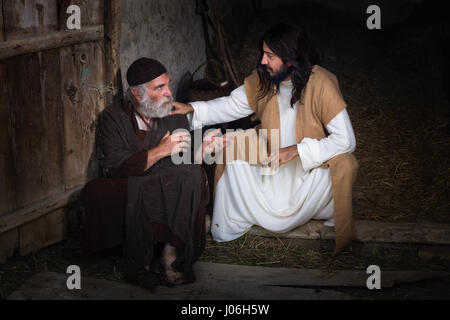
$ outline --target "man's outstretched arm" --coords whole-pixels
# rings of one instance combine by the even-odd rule
[[[229,96],[223,97],[208,101],[199,101],[186,104],[174,102],[174,109],[171,114],[186,114],[192,130],[198,129],[204,126],[233,121],[248,116],[254,112],[248,104],[247,98],[245,92],[244,86],[240,86],[234,90]]]

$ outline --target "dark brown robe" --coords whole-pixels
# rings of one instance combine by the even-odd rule
[[[179,255],[172,265],[176,270],[184,273],[186,278],[193,277],[192,266],[204,250],[205,240],[205,187],[206,177],[201,166],[186,164],[174,165],[169,156],[160,160],[147,170],[147,150],[157,146],[166,132],[181,128],[189,130],[189,125],[185,116],[177,115],[153,120],[151,131],[139,131],[132,107],[128,102],[123,105],[113,105],[104,110],[99,122],[98,148],[100,164],[107,178],[99,178],[88,183],[83,190],[82,197],[86,209],[85,222],[85,252],[90,253],[123,243],[128,266],[128,277],[133,281],[139,271],[155,262],[156,256],[154,250],[156,244],[168,242],[177,247]]]

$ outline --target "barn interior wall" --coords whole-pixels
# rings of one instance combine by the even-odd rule
[[[261,10],[269,10],[277,7],[288,6],[305,3],[314,3],[324,7],[336,10],[337,12],[344,13],[350,18],[360,20],[364,22],[368,16],[366,12],[367,7],[374,4],[378,5],[380,7],[382,14],[382,20],[384,24],[400,23],[405,21],[413,11],[416,6],[425,0],[378,0],[375,2],[371,0],[343,0],[339,1],[331,0],[279,0],[275,1],[271,0],[228,0],[225,4],[222,12],[231,13],[233,7],[240,6],[246,6],[250,7],[259,2]]]
[[[181,77],[187,72],[193,73],[198,67],[206,61],[205,45],[203,36],[201,16],[195,14],[195,1],[189,0],[134,0],[132,1],[124,1],[122,11],[122,20],[120,50],[120,59],[122,74],[122,81],[125,91],[128,86],[126,79],[126,71],[131,63],[138,58],[145,56],[157,59],[165,65],[171,77],[171,89],[175,96]],[[194,79],[203,77],[200,69],[195,75]]]

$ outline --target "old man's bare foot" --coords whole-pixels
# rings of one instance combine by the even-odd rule
[[[183,274],[173,269],[172,264],[174,260],[175,262],[176,256],[177,258],[176,248],[172,246],[167,243],[164,248],[163,251],[161,261],[164,268],[166,281],[170,284],[171,284],[175,285],[184,283]]]

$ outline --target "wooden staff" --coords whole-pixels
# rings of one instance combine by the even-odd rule
[[[236,73],[232,60],[229,48],[225,38],[225,36],[222,23],[221,23],[216,4],[216,0],[211,0],[214,16],[215,16],[216,24],[217,35],[219,39],[220,50],[222,54],[224,62],[225,68],[227,70],[230,77],[235,87],[239,85],[235,75]]]

